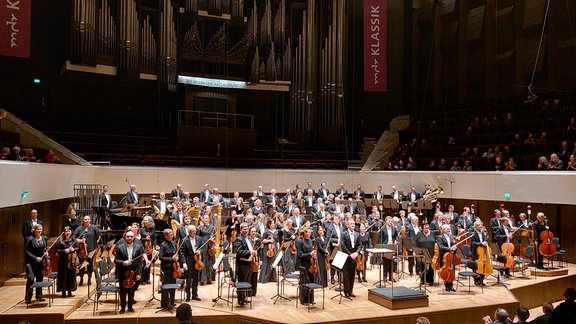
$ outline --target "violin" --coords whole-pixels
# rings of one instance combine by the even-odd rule
[[[556,254],[556,248],[552,243],[552,242],[554,238],[554,234],[548,229],[544,230],[541,234],[540,232],[539,238],[542,242],[539,248],[540,253],[545,256],[552,256]],[[547,220],[546,222],[546,228],[547,226]]]
[[[125,273],[125,278],[122,284],[124,288],[129,289],[133,288],[135,284],[135,272],[132,270],[127,270]]]
[[[82,259],[85,259],[87,256],[87,246],[85,242],[79,242],[78,245],[78,257]],[[84,239],[86,236],[86,229],[83,234],[80,238],[80,239]]]
[[[194,255],[195,263],[195,269],[199,271],[204,269],[205,267],[205,265],[202,259],[202,255],[201,253],[197,253]],[[210,242],[211,242],[212,236],[198,248],[197,251],[201,251],[204,246]]]
[[[236,230],[232,230],[231,233],[230,242],[233,243],[235,242],[237,238],[237,234]]]
[[[356,270],[361,271],[363,271],[365,267],[364,264],[365,256],[362,254],[358,254],[357,258],[356,259],[357,263],[356,268]]]
[[[179,265],[178,261],[174,261],[172,265],[173,267],[173,273],[172,275],[173,279],[177,279],[181,278],[183,274]],[[181,245],[184,240],[180,240],[180,241],[176,248],[173,258],[178,255]]]
[[[434,255],[432,261],[432,269],[437,270],[440,268],[439,248],[437,243],[436,242],[434,249]]]
[[[274,257],[275,254],[274,249],[272,238],[269,244],[268,244],[266,256],[270,258]]]
[[[259,266],[258,259],[257,257],[258,253],[255,254],[257,255],[252,257],[251,266],[251,271],[257,273],[259,270]],[[255,249],[256,253],[262,246],[262,244],[261,244]]]

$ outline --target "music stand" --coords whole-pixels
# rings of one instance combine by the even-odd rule
[[[373,284],[379,288],[386,287],[385,281],[382,275],[382,269],[384,264],[383,260],[386,258],[391,260],[391,275],[393,272],[393,260],[395,252],[393,243],[389,245],[385,244],[377,244],[374,248],[366,249],[366,251],[370,252],[374,255],[380,254],[379,271],[379,281]],[[386,256],[386,252],[388,254],[392,254],[391,258]]]
[[[402,249],[405,249],[408,253],[408,250],[413,250],[414,246],[414,244],[412,238],[406,237],[404,237],[400,239],[400,244],[401,242]],[[413,255],[409,255],[405,256],[402,253],[402,269],[401,274],[403,275],[405,274],[404,259],[414,258],[414,256]]]
[[[155,263],[157,260],[159,253],[157,256],[152,258],[152,260],[150,260],[150,265],[149,265],[152,269],[151,273],[152,283],[152,296],[148,301],[145,306],[147,307],[153,300],[161,301],[156,297],[155,296],[155,280],[156,282],[155,275]]]
[[[87,254],[85,260],[82,264],[79,269],[81,269],[88,266],[89,264],[88,259],[92,262],[93,272],[94,272],[94,276],[96,279],[96,276],[94,264],[94,260],[96,253],[100,247],[97,247],[97,248]],[[88,271],[85,272],[88,276],[87,287],[87,291],[88,297],[86,301],[84,301],[84,304],[87,304],[89,300],[90,301],[95,301],[91,296],[90,290],[91,284],[91,278],[92,274]]]
[[[333,299],[339,297],[339,304],[341,304],[342,297],[344,297],[348,299],[351,299],[343,294],[342,283],[342,277],[341,273],[346,262],[348,257],[348,254],[338,250],[338,252],[337,250],[334,258],[333,258],[331,266],[338,271],[339,276],[338,277],[338,281],[339,289],[336,289],[337,292],[338,290],[338,294],[330,298]]]
[[[424,248],[414,247],[414,257],[422,259],[424,263],[424,266],[419,275],[417,280],[420,279],[419,290],[422,290],[422,282],[424,282],[424,287],[426,292],[430,292],[426,287],[425,279],[425,275],[432,262],[432,258],[429,253],[428,249]]]
[[[285,276],[280,279],[281,277],[281,271],[279,266],[278,265],[283,259],[284,254],[284,250],[280,249],[277,253],[275,258],[271,266],[274,269],[276,269],[277,275],[277,294],[271,297],[274,301],[273,305],[274,303],[275,305],[279,298],[280,299],[291,301],[291,298],[288,297],[284,295],[284,286]],[[287,243],[291,243],[286,241],[283,245],[283,246]],[[289,244],[286,245],[289,246]]]
[[[217,304],[217,302],[221,300],[227,302],[227,306],[231,301],[222,297],[222,282],[221,273],[229,270],[229,264],[227,265],[228,269],[226,269],[225,263],[221,261],[225,258],[235,257],[235,254],[225,254],[226,247],[220,253],[213,266],[213,269],[216,270],[218,287],[217,286],[218,293],[217,297],[212,299],[213,307]]]
[[[337,254],[337,252],[341,251],[341,250],[340,246],[336,246],[332,251],[330,256],[328,260],[328,262],[332,263]],[[335,284],[328,288],[331,289],[335,287],[335,292],[336,291],[340,291],[341,289],[341,287],[340,287],[338,283]],[[339,282],[341,280],[340,271],[337,272]],[[327,276],[329,275],[328,273]],[[339,286],[339,287],[338,287],[335,286]]]

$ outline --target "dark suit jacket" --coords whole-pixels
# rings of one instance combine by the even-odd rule
[[[379,240],[380,244],[387,244],[388,242],[388,232],[386,226],[387,225],[385,225],[381,227],[380,235],[380,239]],[[396,239],[398,235],[398,232],[396,228],[393,225],[391,226],[392,230],[392,241],[393,243]]]
[[[303,215],[299,215],[299,225],[300,227],[303,226],[306,221]],[[290,219],[291,219],[293,223],[293,227],[296,227],[297,225],[295,216],[291,216]]]
[[[408,201],[412,201],[412,192],[408,192],[410,193],[407,193],[405,200]],[[421,198],[421,197],[420,193],[416,192],[415,194],[415,198],[414,201],[415,201]]]
[[[111,207],[111,202],[112,204],[111,197],[110,195],[110,202],[103,191],[99,194],[100,206],[100,207]],[[109,205],[110,203],[110,206]]]
[[[342,234],[341,242],[341,246],[342,252],[349,254],[349,255],[353,253],[359,253],[362,247],[362,245],[359,239],[359,236],[357,232],[353,231],[352,236],[350,236],[350,232],[349,230],[345,230]],[[352,239],[354,242],[354,247],[352,247]]]
[[[126,202],[131,204],[138,203],[138,201],[136,201],[133,194],[132,195],[132,191],[128,191],[126,194]],[[138,196],[138,200],[140,198],[139,194]]]
[[[364,191],[360,190],[355,190],[353,193],[353,198],[360,197],[361,200],[364,200],[365,199],[365,195]]]
[[[346,204],[345,207],[345,212],[348,212],[352,214],[353,215],[361,213],[357,205],[353,203],[351,204]]]
[[[178,198],[182,199],[184,198],[184,194],[183,190],[172,189],[170,194],[172,199],[174,197],[180,197]]]
[[[405,200],[405,197],[402,191],[399,190],[397,191],[400,199],[400,197],[403,198],[399,200]],[[391,192],[390,194],[390,198],[393,199],[394,199],[394,192]]]
[[[131,270],[135,271],[135,275],[141,275],[142,271],[142,261],[140,256],[144,253],[142,244],[133,243],[133,252],[132,259],[138,258],[138,260],[134,260],[130,266],[124,266],[123,263],[124,261],[128,260],[128,255],[127,248],[126,244],[117,245],[115,249],[115,255],[116,273],[120,283],[124,280],[126,271]]]
[[[249,237],[244,237],[241,235],[239,235],[234,243],[234,248],[236,255],[236,264],[238,264],[241,258],[248,259],[250,258],[251,254],[248,245],[246,241]]]
[[[268,205],[272,206],[273,204],[277,206],[280,199],[277,195],[273,196],[272,195],[268,195],[265,203]]]
[[[208,198],[208,203],[211,204],[212,204],[213,201],[216,200],[220,203],[224,202],[223,201],[223,196],[220,194],[211,194]]]
[[[33,236],[31,232],[32,230],[33,224],[32,226],[32,222],[29,218],[23,223],[22,228],[22,237],[24,238],[25,242],[29,236],[30,237]],[[42,220],[38,219],[37,220],[37,224],[39,224],[43,226],[44,228],[44,223]]]
[[[319,189],[318,190],[318,196],[323,198],[324,202],[326,200],[330,192],[328,192],[330,191],[326,188],[321,189],[323,188]]]
[[[194,256],[196,251],[200,251],[200,248],[205,241],[198,235],[195,236],[196,244],[196,250],[193,249],[190,239],[188,236],[181,245],[179,253],[180,254],[179,259],[182,264],[186,263],[188,270],[195,266],[196,260],[195,262]]]
[[[487,234],[482,234],[483,237],[480,237],[476,231],[472,232],[474,233],[471,239],[471,247],[473,255],[474,260],[478,259],[477,250],[478,247],[482,245],[482,242],[490,240]]]
[[[199,199],[200,203],[206,202],[211,193],[210,190],[203,190],[200,192]]]
[[[336,196],[340,196],[344,198],[347,198],[348,194],[348,193],[347,189],[340,189],[340,188],[336,190],[335,195]]]
[[[307,195],[302,198],[305,202],[305,206],[308,207],[312,207],[316,202],[316,197],[314,195],[310,196]]]

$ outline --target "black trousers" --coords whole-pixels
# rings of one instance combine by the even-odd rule
[[[188,270],[184,272],[184,275],[186,280],[186,284],[185,288],[187,297],[187,299],[190,299],[190,294],[192,291],[192,297],[198,297],[198,284],[200,271],[196,270],[193,264],[191,267],[188,267]]]
[[[119,290],[121,307],[123,310],[126,306],[127,303],[129,309],[133,308],[135,289],[134,287],[129,289],[125,288],[121,285],[120,286],[120,292]]]
[[[353,293],[354,281],[355,274],[356,262],[349,257],[348,257],[343,268],[343,289],[346,295],[347,294],[351,294]]]

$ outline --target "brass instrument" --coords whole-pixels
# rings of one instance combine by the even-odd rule
[[[422,199],[428,201],[432,202],[430,203],[435,203],[437,200],[439,196],[443,195],[444,191],[442,186],[439,185],[438,187],[433,190],[429,193],[424,195]]]

